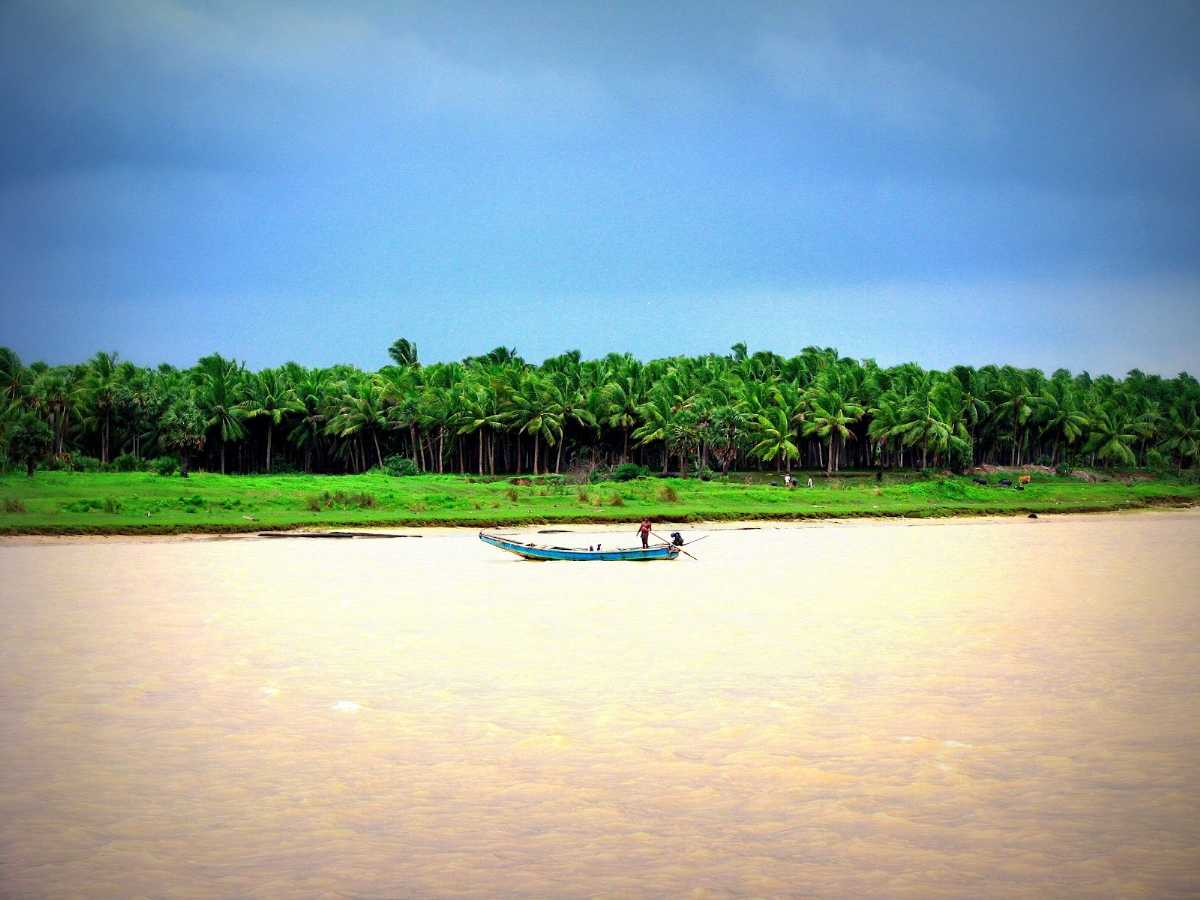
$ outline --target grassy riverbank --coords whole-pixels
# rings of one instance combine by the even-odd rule
[[[790,489],[763,482],[768,476],[739,477],[728,482],[662,479],[580,485],[483,480],[454,475],[395,478],[380,474],[352,476],[223,476],[199,472],[186,479],[148,474],[40,472],[33,480],[16,473],[0,476],[0,534],[157,534],[380,525],[473,526],[629,521],[648,515],[659,520],[680,521],[871,516],[933,516],[1104,511],[1164,505],[1200,504],[1200,486],[1171,479],[1127,479],[1094,483],[1040,474],[1023,490],[995,485],[981,486],[963,477],[889,478],[879,485],[871,477],[814,478],[814,487]]]

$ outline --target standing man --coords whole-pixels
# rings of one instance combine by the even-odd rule
[[[643,549],[648,549],[648,541],[651,530],[651,525],[650,518],[644,518],[639,527],[638,532],[641,539]]]

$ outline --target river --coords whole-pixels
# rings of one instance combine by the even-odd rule
[[[1200,514],[1191,511],[1058,518],[723,527],[690,548],[700,561],[592,564],[523,562],[480,543],[473,533],[431,530],[409,540],[4,540],[0,555],[0,897],[788,896],[833,897],[1196,896],[1200,881]],[[554,536],[554,543],[633,543],[633,528]]]

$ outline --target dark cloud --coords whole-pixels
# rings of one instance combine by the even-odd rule
[[[1126,4],[716,4],[676,10],[647,5],[150,2],[11,2],[0,8],[0,267],[0,303],[32,356],[92,340],[102,310],[181,302],[223,307],[251,296],[280,309],[290,357],[314,355],[312,332],[282,310],[365,303],[365,318],[488,298],[481,314],[463,321],[471,347],[495,344],[487,316],[506,318],[547,298],[686,296],[720,310],[769,289],[797,293],[865,283],[1065,283],[1177,284],[1200,275],[1200,63],[1200,15],[1195,4],[1164,2],[1142,11]],[[138,328],[128,337],[175,359],[190,352],[171,333]],[[356,358],[355,334],[343,330],[336,356]],[[56,310],[62,329],[44,328],[35,308]]]

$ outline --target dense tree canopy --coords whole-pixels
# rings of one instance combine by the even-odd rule
[[[1200,452],[1200,384],[1186,372],[1168,379],[1134,370],[1123,379],[990,365],[931,372],[911,363],[887,368],[814,347],[788,358],[735,345],[728,356],[674,357],[643,362],[623,353],[586,361],[575,350],[533,365],[505,346],[460,362],[420,365],[412,342],[399,338],[388,351],[397,363],[369,373],[350,366],[310,369],[294,363],[257,372],[214,353],[187,369],[138,367],[107,352],[72,366],[25,365],[13,351],[0,347],[0,448],[8,465],[26,465],[38,455],[63,466],[94,457],[97,465],[122,464],[169,453],[220,472],[289,471],[360,472],[400,454],[424,471],[488,473],[560,470],[569,465],[634,461],[666,471],[690,472],[755,467],[961,467],[980,464],[1196,465]]]

